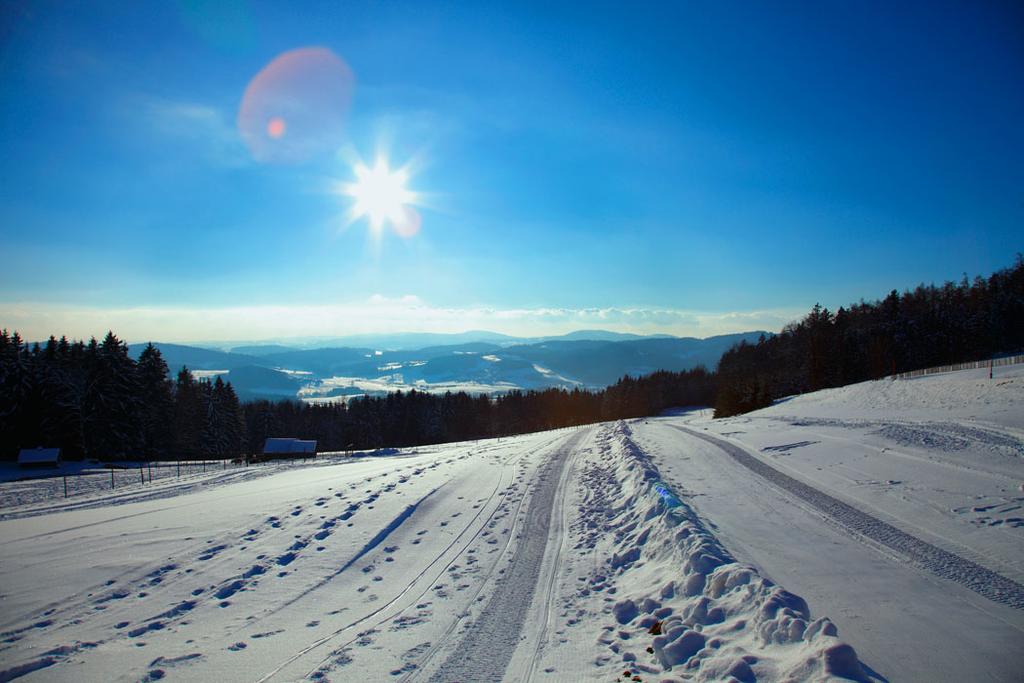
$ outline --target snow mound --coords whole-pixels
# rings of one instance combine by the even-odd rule
[[[782,399],[772,406],[748,414],[752,416],[781,416],[800,415],[806,417],[888,419],[897,414],[906,419],[929,419],[972,418],[981,415],[995,424],[1024,430],[1024,365],[996,367],[990,380],[988,368],[957,371],[908,379],[879,379]]]
[[[620,423],[599,438],[596,456],[584,466],[581,491],[583,496],[580,547],[593,548],[604,535],[612,535],[609,560],[590,575],[587,590],[605,593],[605,612],[614,624],[607,625],[599,639],[611,653],[600,663],[621,668],[631,676],[669,672],[693,681],[734,680],[872,680],[851,646],[838,639],[836,626],[827,618],[813,618],[806,601],[761,576],[755,568],[736,561],[690,507],[667,488],[649,457],[633,442],[628,424]]]

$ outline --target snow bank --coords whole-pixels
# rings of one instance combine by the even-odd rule
[[[751,416],[780,416],[801,415],[807,417],[888,419],[897,414],[906,419],[922,418],[927,419],[970,418],[981,417],[1006,427],[1024,430],[1024,365],[996,367],[990,380],[988,368],[958,371],[909,379],[882,379],[786,398],[767,408],[753,412]]]
[[[763,578],[754,567],[736,562],[692,509],[665,486],[647,455],[632,441],[630,428],[622,422],[601,436],[595,457],[585,464],[581,479],[583,495],[578,549],[593,548],[609,533],[612,538],[608,561],[582,580],[579,597],[604,593],[605,612],[614,624],[605,626],[597,641],[608,649],[599,664],[621,667],[625,676],[672,672],[690,680],[707,681],[733,678],[739,680],[870,679],[852,647],[838,639],[836,626],[827,618],[813,618],[806,601]]]

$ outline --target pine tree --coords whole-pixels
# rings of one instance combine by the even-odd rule
[[[137,371],[141,398],[140,415],[140,424],[142,435],[142,454],[148,458],[160,458],[169,454],[173,443],[174,398],[173,385],[169,378],[169,369],[160,351],[150,342],[140,354],[137,365]]]
[[[196,459],[201,453],[202,428],[205,423],[200,387],[186,366],[178,372],[175,388],[173,430],[174,428],[172,456],[176,459]]]
[[[128,353],[127,345],[120,341],[112,332],[108,333],[101,345],[93,339],[87,353],[89,372],[85,395],[83,420],[85,428],[86,446],[90,456],[104,458],[124,458],[137,455],[142,443],[142,433],[139,416],[141,403],[139,386],[135,364]]]

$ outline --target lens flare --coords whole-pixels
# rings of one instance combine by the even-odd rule
[[[238,112],[237,127],[255,160],[270,163],[299,163],[315,157],[334,154],[344,141],[345,121],[351,101],[354,78],[347,64],[331,50],[320,47],[308,47],[288,51],[278,56],[263,68],[248,84]]]
[[[286,125],[283,119],[276,117],[270,120],[267,126],[267,134],[272,138],[280,138],[286,132]]]

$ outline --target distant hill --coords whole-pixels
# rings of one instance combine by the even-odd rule
[[[284,353],[301,350],[297,347],[274,344],[267,344],[265,345],[253,345],[233,346],[228,349],[231,353],[255,356],[262,356],[280,353]]]
[[[702,365],[713,371],[722,354],[740,341],[756,342],[763,333],[758,331],[699,339],[664,336],[645,337],[598,331],[584,331],[538,341],[511,343],[504,337],[499,341],[475,340],[409,349],[382,350],[374,347],[336,347],[300,350],[281,345],[257,345],[234,347],[250,353],[227,352],[173,344],[157,344],[174,375],[182,365],[199,370],[228,370],[225,380],[229,380],[243,399],[295,397],[300,387],[336,377],[354,381],[365,389],[348,388],[339,393],[377,393],[391,389],[444,389],[451,385],[480,386],[496,392],[513,388],[577,387],[598,388],[612,384],[624,375],[640,376],[659,370],[683,371]],[[461,335],[421,335],[424,339],[453,341]],[[136,357],[144,345],[131,345],[130,352]],[[330,383],[324,384],[323,395],[331,395]]]
[[[741,340],[756,341],[763,332],[754,332],[713,337],[705,339],[687,338],[648,338],[613,342],[591,341],[556,341],[509,347],[502,352],[530,360],[563,376],[572,378],[588,386],[604,386],[613,383],[626,374],[637,376],[660,370],[682,371],[702,365],[713,371],[721,355]]]
[[[241,400],[252,400],[260,398],[282,399],[295,397],[302,384],[298,378],[275,370],[257,366],[243,366],[232,369],[223,379],[231,382]]]
[[[537,342],[561,340],[567,341],[580,340],[613,341],[619,341],[634,340],[656,338],[677,338],[670,335],[643,335],[628,333],[622,333],[603,330],[578,330],[568,334],[525,339],[522,341],[531,342]]]
[[[489,343],[507,346],[557,340],[584,340],[617,341],[656,338],[675,338],[671,335],[643,335],[594,329],[574,331],[566,334],[529,337],[519,337],[483,330],[475,330],[458,333],[430,333],[408,332],[377,334],[364,334],[333,337],[309,337],[263,340],[256,342],[243,340],[214,342],[200,342],[195,345],[206,348],[258,356],[291,351],[354,347],[385,351],[419,350],[427,347],[448,346],[477,343]]]
[[[261,365],[258,359],[252,356],[184,345],[158,342],[153,342],[159,349],[172,374],[176,374],[184,365],[193,370],[214,370],[231,369],[247,365]],[[146,345],[145,343],[129,344],[129,352],[132,357],[137,359]]]

